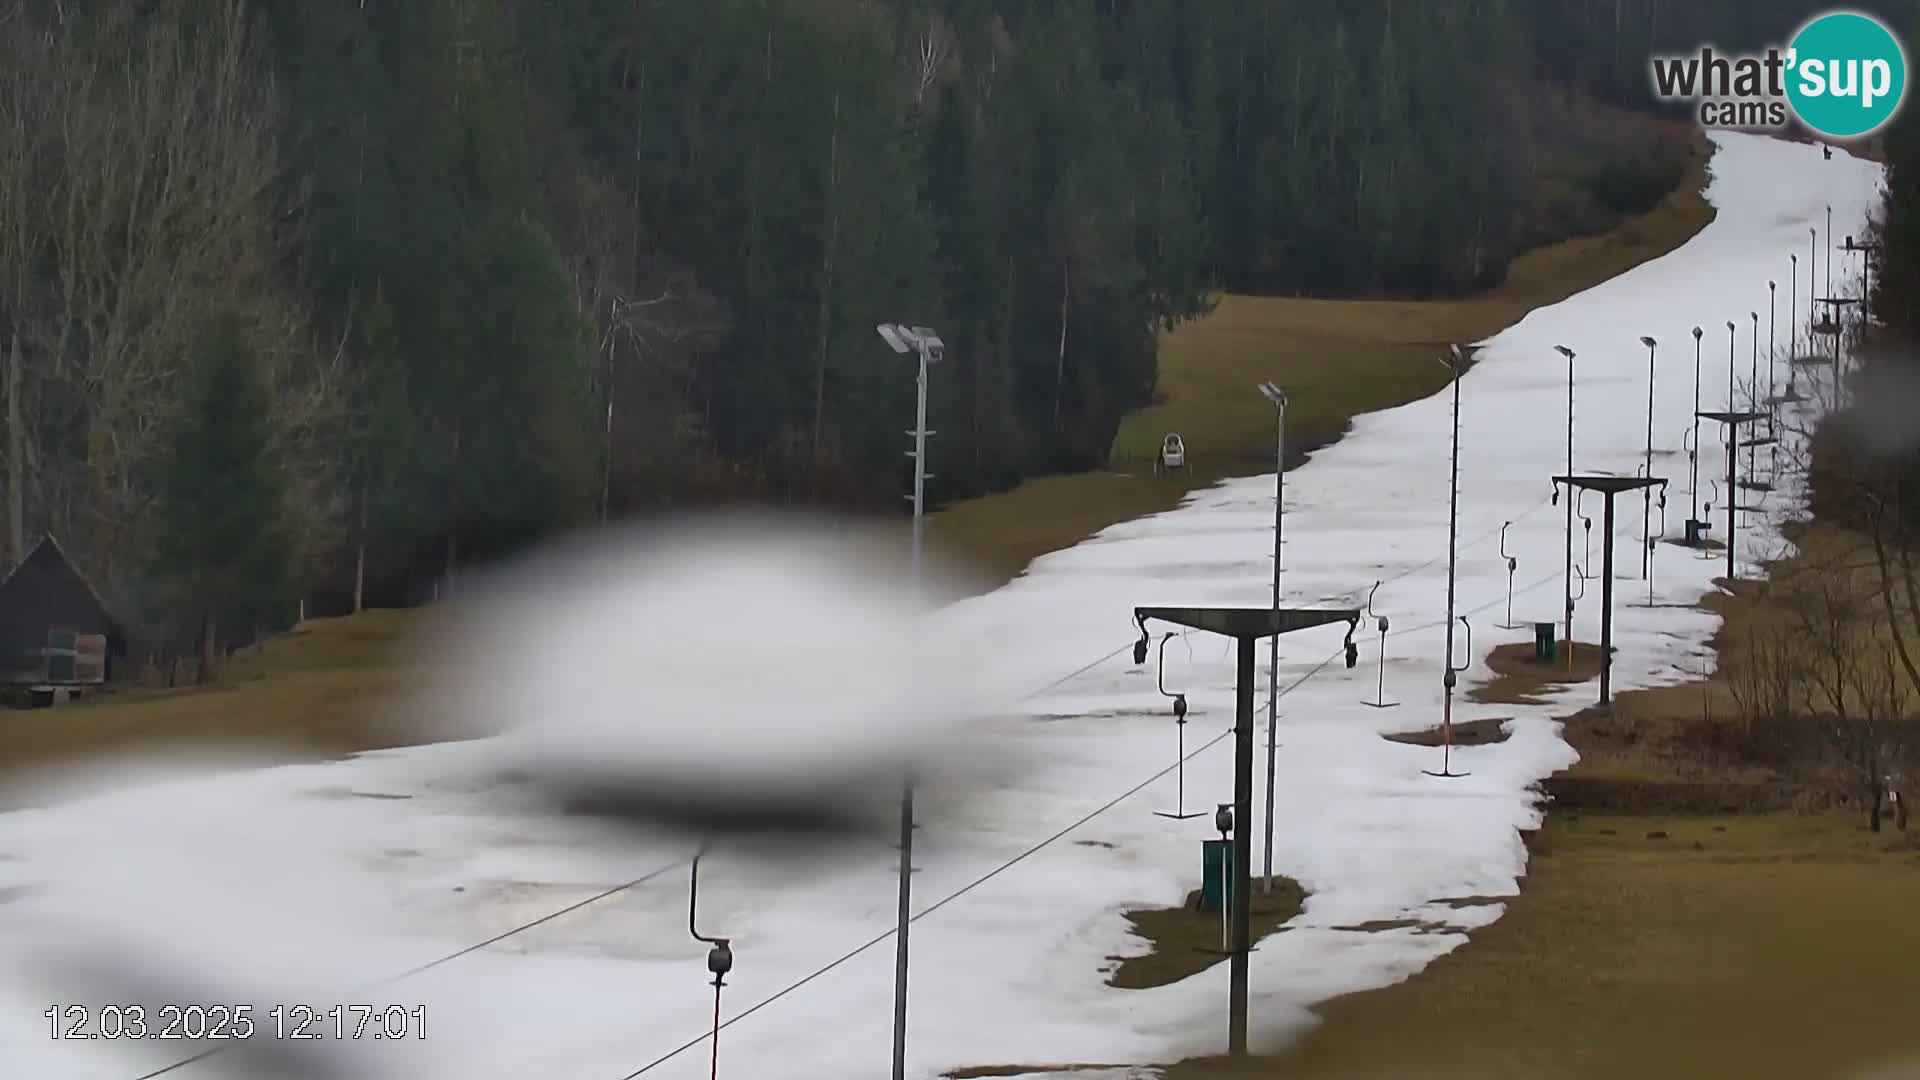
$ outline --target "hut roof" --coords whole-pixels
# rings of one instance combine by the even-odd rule
[[[3,595],[23,569],[38,561],[54,560],[71,574],[73,578],[85,591],[94,604],[111,618],[111,610],[99,592],[74,560],[70,558],[51,533],[42,534],[23,559],[8,572],[5,578],[0,578],[0,595]]]

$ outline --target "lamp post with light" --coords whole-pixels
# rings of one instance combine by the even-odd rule
[[[1689,527],[1690,539],[1697,539],[1701,527],[1698,495],[1699,421],[1701,382],[1701,345],[1704,332],[1697,324],[1691,332],[1696,344],[1696,360],[1695,364],[1693,444],[1690,463],[1691,472],[1690,485],[1690,496],[1692,500],[1691,523]]]
[[[1653,427],[1655,399],[1655,362],[1657,343],[1653,337],[1643,335],[1639,340],[1649,349],[1648,390],[1645,457],[1646,476],[1651,476]],[[1651,521],[1651,487],[1643,488],[1643,580],[1649,579],[1650,571],[1650,560],[1652,547],[1650,527]]]
[[[1272,861],[1273,857],[1276,762],[1277,749],[1278,653],[1280,635],[1274,634],[1270,640],[1267,741],[1263,891],[1271,892],[1273,885]],[[1286,415],[1289,396],[1273,382],[1263,382],[1257,389],[1275,407],[1277,415],[1276,456],[1276,493],[1271,601],[1277,619],[1280,608],[1282,561]]]
[[[1563,595],[1565,618],[1565,637],[1570,655],[1573,641],[1572,621],[1574,610],[1574,598],[1572,588],[1572,547],[1573,499],[1569,497],[1566,507],[1565,530],[1565,565],[1563,581]],[[1568,384],[1566,450],[1566,463],[1568,475],[1572,473],[1574,453],[1575,352],[1567,346],[1557,344],[1554,349],[1566,359],[1568,367]]]
[[[1459,670],[1454,663],[1454,632],[1456,597],[1460,404],[1460,380],[1469,363],[1466,352],[1457,344],[1449,346],[1449,353],[1440,360],[1452,373],[1453,395],[1452,453],[1451,460],[1447,605],[1442,735],[1443,751],[1443,769],[1437,772],[1426,770],[1427,775],[1451,778],[1466,775],[1451,769],[1451,719],[1453,696]]]
[[[915,353],[918,361],[915,424],[913,431],[914,449],[909,452],[915,463],[913,492],[912,567],[914,586],[919,591],[922,579],[925,509],[926,439],[935,433],[927,430],[929,368],[944,358],[944,343],[936,331],[928,327],[886,323],[875,327],[880,336],[897,354]],[[894,1080],[905,1080],[905,1058],[910,919],[911,915],[912,834],[914,826],[914,790],[910,776],[903,785],[900,811],[899,866],[892,1076]]]

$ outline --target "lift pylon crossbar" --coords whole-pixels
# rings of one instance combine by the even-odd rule
[[[1323,608],[1137,607],[1134,616],[1144,638],[1148,620],[1162,621],[1235,638],[1237,657],[1235,742],[1230,955],[1229,1054],[1247,1054],[1249,953],[1251,948],[1252,793],[1253,789],[1255,645],[1259,639],[1337,623],[1347,623],[1348,666],[1352,667],[1355,655],[1352,638],[1362,616],[1358,608]]]

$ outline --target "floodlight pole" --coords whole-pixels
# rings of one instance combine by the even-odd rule
[[[1825,275],[1827,295],[1832,296],[1832,260],[1833,246],[1831,241],[1833,208],[1829,203],[1825,208],[1826,212],[1826,266]]]
[[[1777,283],[1769,279],[1769,378],[1767,400],[1769,407],[1769,437],[1774,435],[1774,424],[1773,413],[1778,410],[1774,398],[1776,393],[1777,357]],[[1696,414],[1699,407],[1696,401]]]
[[[902,789],[899,829],[899,867],[892,1078],[904,1080],[909,966],[910,957],[909,936],[911,917],[912,836],[914,824],[914,789],[910,778]],[[912,535],[912,578],[916,594],[921,592],[924,533],[925,453],[928,378],[928,352],[924,343],[916,342],[918,361],[914,458],[915,464]]]
[[[1703,329],[1696,325],[1691,332],[1696,344],[1696,355],[1694,389],[1694,403],[1693,446],[1690,463],[1691,472],[1690,485],[1690,497],[1692,501],[1691,519],[1697,522],[1700,516],[1698,494],[1699,422],[1701,379],[1701,343],[1703,336]]]
[[[1750,312],[1753,327],[1752,338],[1752,353],[1750,363],[1750,377],[1749,404],[1758,404],[1755,400],[1758,396],[1757,363],[1757,341],[1758,319],[1757,312]],[[1752,487],[1757,477],[1757,445],[1749,439],[1748,486]]]
[[[1277,763],[1277,723],[1279,634],[1270,639],[1267,741],[1263,891],[1271,892],[1273,885],[1273,869],[1275,787]],[[1285,449],[1286,416],[1288,399],[1285,391],[1269,381],[1258,389],[1275,405],[1277,414],[1276,455],[1276,492],[1271,601],[1276,617],[1280,609],[1283,535]]]
[[[1797,322],[1797,253],[1791,253],[1789,329],[1790,333],[1789,358],[1790,364],[1798,353]]]
[[[936,332],[928,328],[883,324],[877,328],[882,338],[897,352],[913,351],[917,354],[916,421],[913,432],[915,470],[913,495],[912,580],[916,596],[922,596],[926,469],[926,440],[932,433],[927,428],[927,403],[930,365],[940,360],[944,347]],[[893,1080],[905,1080],[905,1061],[911,910],[912,836],[914,825],[914,792],[911,774],[903,783],[900,811],[899,868],[892,1071]]]
[[[912,571],[914,584],[917,592],[920,586],[923,555],[925,512],[924,501],[926,473],[925,464],[926,451],[929,366],[929,348],[925,342],[916,342],[918,365],[916,385],[916,425],[913,433],[915,469],[913,501]]]
[[[1737,462],[1737,445],[1738,423],[1727,422],[1728,485],[1727,492],[1728,528],[1726,538],[1727,574],[1729,593],[1736,578],[1736,513],[1740,499],[1735,474]],[[1735,409],[1730,402],[1727,410],[1730,415]]]
[[[1728,321],[1726,325],[1729,331],[1729,353],[1726,410],[1730,412],[1736,408],[1735,395],[1735,351],[1737,330],[1734,321]],[[1731,510],[1739,501],[1737,488],[1735,484],[1734,461],[1737,461],[1737,440],[1730,430],[1727,451],[1730,458],[1729,469],[1729,484],[1728,505]],[[1732,541],[1732,527],[1730,523],[1727,541],[1731,550]]]
[[[1572,496],[1567,501],[1565,520],[1565,564],[1563,580],[1563,595],[1565,622],[1565,637],[1570,651],[1572,647],[1574,602],[1572,587],[1572,528],[1574,512]],[[1554,348],[1566,358],[1568,365],[1568,388],[1566,465],[1568,473],[1572,474],[1574,454],[1574,434],[1575,352],[1566,346],[1561,345]]]
[[[1730,411],[1735,408],[1735,349],[1737,329],[1736,325],[1733,321],[1729,321],[1725,324],[1729,332],[1729,351],[1727,393],[1727,403],[1726,408]]]
[[[1648,402],[1647,413],[1645,457],[1646,474],[1651,476],[1653,427],[1655,404],[1655,358],[1657,343],[1651,336],[1644,336],[1639,340],[1649,348]],[[1643,491],[1643,581],[1650,578],[1651,537],[1650,529],[1651,515],[1651,488]]]
[[[1466,362],[1465,352],[1457,345],[1452,345],[1443,361],[1453,373],[1453,409],[1450,492],[1448,573],[1445,666],[1443,677],[1443,719],[1442,723],[1443,769],[1438,773],[1428,771],[1428,775],[1451,777],[1463,775],[1452,771],[1450,764],[1452,703],[1458,674],[1454,662],[1454,631],[1456,600],[1459,446],[1460,382]]]

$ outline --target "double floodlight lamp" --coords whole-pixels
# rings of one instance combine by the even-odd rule
[[[929,363],[937,363],[943,358],[944,342],[934,329],[923,326],[907,326],[889,323],[877,325],[876,330],[886,343],[897,353],[919,352],[925,355]]]
[[[1651,349],[1655,348],[1657,344],[1656,340],[1650,336],[1643,335],[1639,339],[1641,343]]]
[[[1258,385],[1259,392],[1268,400],[1277,407],[1283,409],[1288,406],[1288,398],[1284,390],[1272,382],[1264,382]]]

